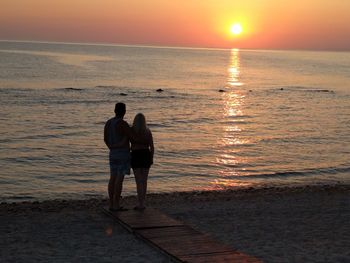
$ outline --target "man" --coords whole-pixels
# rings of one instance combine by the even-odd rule
[[[110,151],[109,155],[110,173],[110,177],[108,185],[108,192],[110,203],[108,208],[112,211],[123,211],[128,210],[120,206],[120,197],[121,195],[123,182],[125,174],[130,174],[130,139],[131,129],[126,121],[123,120],[126,111],[126,107],[124,103],[117,103],[115,106],[115,117],[108,120],[104,128],[104,141]]]

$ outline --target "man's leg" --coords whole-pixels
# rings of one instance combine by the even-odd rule
[[[112,208],[114,207],[114,203],[113,198],[114,194],[115,182],[116,176],[111,174],[110,177],[108,185],[109,204],[109,207]]]
[[[119,209],[120,207],[120,198],[122,191],[123,182],[125,174],[123,173],[118,173],[115,177],[114,189],[113,194],[113,208],[115,209]]]

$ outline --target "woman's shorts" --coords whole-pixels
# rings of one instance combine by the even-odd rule
[[[128,149],[111,149],[109,155],[110,172],[112,176],[130,174],[130,153]]]
[[[131,153],[131,167],[134,168],[150,168],[150,167],[153,163],[152,157],[151,153],[149,149],[141,149],[139,150],[133,150]]]

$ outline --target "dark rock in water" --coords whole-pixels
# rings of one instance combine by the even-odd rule
[[[164,90],[160,88],[160,89],[155,90],[158,92],[163,92]]]
[[[219,92],[227,92],[225,90],[221,89],[220,88]]]
[[[280,90],[284,90],[284,88],[280,88]]]
[[[123,96],[127,96],[127,94],[125,93],[121,93],[118,95]]]
[[[69,87],[67,88],[63,88],[66,90],[79,91],[83,90],[80,88],[75,88]]]
[[[170,95],[170,98],[174,98],[176,97],[172,95],[171,97]]]

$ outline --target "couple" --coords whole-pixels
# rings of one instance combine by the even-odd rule
[[[132,127],[129,126],[127,122],[123,120],[126,111],[126,107],[124,103],[117,103],[115,106],[115,117],[108,120],[104,129],[104,141],[110,151],[109,155],[110,171],[110,178],[108,186],[108,192],[110,203],[108,208],[112,211],[125,211],[126,209],[120,205],[120,199],[122,190],[122,186],[125,174],[130,174],[130,164],[133,169],[137,188],[138,201],[140,203],[133,209],[140,210],[145,210],[145,199],[147,188],[147,180],[150,167],[153,163],[154,147],[152,133],[147,127],[145,117],[143,114],[139,113],[135,116]],[[131,154],[130,151],[130,143],[131,145]]]

